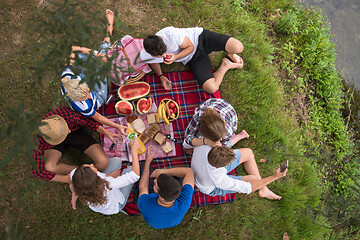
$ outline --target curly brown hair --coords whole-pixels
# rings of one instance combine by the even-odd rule
[[[210,108],[207,108],[203,114],[201,116],[201,121],[200,126],[198,132],[199,130],[200,135],[213,141],[214,142],[221,140],[226,132],[225,124],[224,120],[220,117],[216,111]]]
[[[106,188],[110,190],[112,189],[109,186],[109,182],[104,179],[100,178],[90,167],[86,166],[81,166],[76,169],[72,178],[72,182],[74,187],[75,194],[79,196],[79,200],[87,204],[98,205],[102,205],[107,202],[107,198],[105,194]]]
[[[229,148],[225,146],[215,146],[209,151],[208,156],[208,161],[210,165],[217,168],[222,167],[224,167],[228,165],[234,160],[235,156],[233,149]]]

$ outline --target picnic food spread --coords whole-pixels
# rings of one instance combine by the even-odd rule
[[[134,83],[128,84],[119,87],[118,92],[119,97],[122,99],[115,104],[116,113],[120,115],[128,115],[127,120],[128,127],[127,132],[131,139],[137,136],[142,146],[139,150],[139,155],[144,153],[146,150],[145,144],[152,140],[157,144],[162,145],[162,150],[167,154],[175,150],[171,143],[172,139],[168,137],[167,138],[168,132],[162,133],[160,125],[159,125],[162,119],[165,124],[170,125],[170,121],[176,120],[179,116],[179,105],[174,100],[167,98],[160,101],[157,112],[149,113],[153,104],[153,99],[144,97],[150,92],[150,85],[145,82],[138,82]],[[146,119],[143,120],[138,114],[146,114]],[[136,105],[137,115],[135,115],[134,107]],[[146,127],[145,120],[150,126]]]

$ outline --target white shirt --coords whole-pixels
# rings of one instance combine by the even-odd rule
[[[106,188],[106,192],[107,202],[102,205],[95,205],[89,204],[89,208],[96,212],[98,212],[107,215],[116,214],[122,209],[119,209],[119,203],[122,204],[125,202],[125,198],[119,189],[128,185],[134,183],[138,181],[140,177],[136,173],[132,171],[116,178],[111,177],[107,177],[106,174],[102,173],[98,171],[97,174],[100,178],[107,180],[109,183],[110,190]],[[71,180],[76,169],[71,171],[70,176]]]
[[[252,190],[251,183],[243,181],[232,178],[228,175],[225,167],[216,168],[210,165],[207,158],[208,154],[211,149],[211,147],[207,145],[203,145],[194,148],[191,163],[191,167],[194,172],[195,178],[195,184],[199,189],[202,193],[208,194],[212,192],[216,187],[225,190],[230,190],[242,193],[250,194]]]
[[[176,28],[171,26],[162,29],[155,34],[156,35],[162,38],[166,46],[166,53],[172,53],[176,55],[183,50],[179,46],[183,43],[186,37],[191,41],[194,46],[194,51],[182,58],[175,61],[176,62],[181,62],[185,65],[191,60],[197,49],[199,35],[203,32],[203,28],[199,27],[191,28]],[[164,61],[163,57],[154,57],[145,51],[143,48],[140,54],[140,58],[147,63],[163,63]]]

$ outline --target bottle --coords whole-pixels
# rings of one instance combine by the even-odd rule
[[[126,133],[129,135],[126,137],[130,140],[135,141],[135,137],[137,137],[137,134],[136,133],[129,123],[128,124],[127,123],[128,127],[126,130]],[[139,142],[141,147],[138,150],[138,155],[140,155],[146,152],[146,148],[142,141],[138,138]]]

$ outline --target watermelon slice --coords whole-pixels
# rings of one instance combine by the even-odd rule
[[[142,98],[137,102],[136,107],[137,111],[141,114],[145,114],[145,113],[149,112],[152,106],[152,98],[147,98],[149,99],[143,98]]]
[[[133,106],[130,102],[125,100],[120,100],[122,101],[118,101],[115,105],[115,109],[117,113],[117,114],[124,115],[129,115],[133,113]]]
[[[150,92],[150,86],[148,83],[144,82],[135,82],[137,83],[127,84],[122,86],[118,89],[118,93],[119,97],[123,100],[128,100],[128,101],[144,97],[145,96]]]

